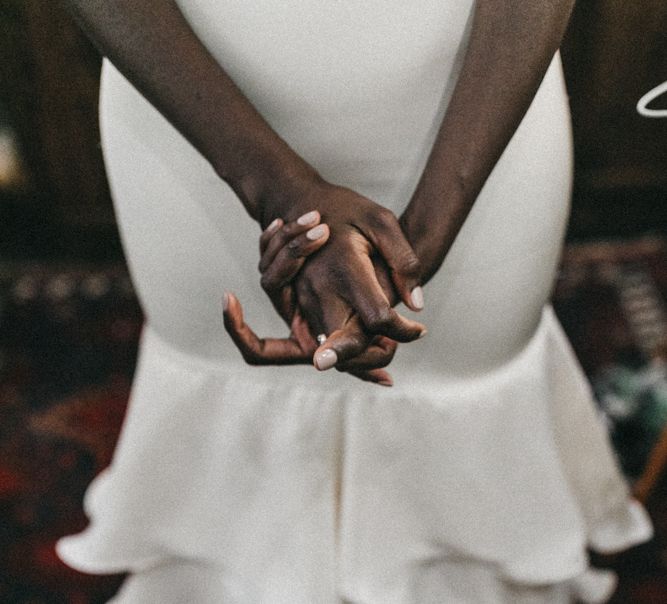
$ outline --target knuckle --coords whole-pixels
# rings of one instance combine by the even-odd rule
[[[383,368],[389,365],[392,361],[396,351],[395,347],[390,349],[376,350],[372,352],[364,364],[364,368],[368,370],[379,369]]]
[[[396,221],[396,217],[393,211],[383,206],[379,206],[377,212],[380,219],[387,222],[391,222]]]
[[[363,350],[365,343],[362,337],[351,335],[350,336],[339,342],[334,345],[334,349],[336,350],[338,358],[338,363],[337,365],[347,361],[353,358]]]
[[[391,210],[383,207],[376,207],[368,214],[368,221],[374,229],[383,230],[391,230],[397,223],[397,218]]]
[[[281,231],[277,233],[275,237],[276,241],[276,248],[279,249],[289,244],[293,237],[287,230],[287,226],[281,230]]]
[[[264,353],[265,342],[264,338],[255,343],[246,345],[241,351],[242,356],[247,364],[254,366],[265,365],[269,362]]]
[[[390,363],[391,363],[392,359],[391,357],[386,357],[382,356],[384,357],[378,357],[374,363],[370,366],[369,365],[369,369],[379,369],[387,367]]]
[[[305,227],[297,222],[297,220],[293,220],[285,224],[282,229],[282,234],[288,238],[292,238],[297,234],[304,230]]]
[[[365,347],[366,343],[366,339],[360,334],[354,334],[349,337],[348,344],[348,349],[355,352],[361,350]]]
[[[365,323],[368,330],[374,333],[384,333],[391,325],[393,321],[393,315],[389,307],[383,307],[372,312],[366,319]]]
[[[261,275],[260,282],[262,289],[266,292],[272,291],[276,288],[276,284],[273,276],[269,272],[265,272],[265,273]]]
[[[339,282],[339,276],[337,273],[337,266],[332,268],[325,263],[312,261],[304,264],[303,274],[306,276],[302,281],[303,287],[308,289],[308,293],[317,298],[319,292],[324,295],[331,291],[334,286]]]
[[[405,274],[413,276],[417,276],[421,275],[421,263],[419,259],[412,250],[408,250],[398,258],[397,269],[398,270]]]
[[[261,358],[256,351],[247,349],[241,351],[242,356],[244,360],[248,365],[255,366],[262,364]]]
[[[379,357],[379,361],[378,368],[382,368],[385,367],[391,363],[394,357],[396,352],[396,348],[392,348],[384,353]]]
[[[303,255],[301,242],[298,238],[290,241],[286,247],[287,253],[291,259],[298,259]]]
[[[287,227],[283,227],[275,233],[267,243],[265,253],[270,253],[274,254],[289,242],[292,238],[287,231]]]
[[[273,233],[269,233],[265,230],[260,236],[259,243],[260,241],[260,248],[261,248],[265,247],[268,243],[269,239],[270,240]]]

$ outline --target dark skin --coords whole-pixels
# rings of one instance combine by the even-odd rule
[[[314,211],[315,219],[306,226],[294,222],[285,224],[279,218],[263,232],[260,238],[260,268],[262,285],[280,314],[286,318],[291,330],[289,338],[259,338],[244,321],[242,307],[233,294],[225,294],[223,315],[226,329],[239,349],[246,362],[252,365],[309,363],[318,345],[299,309],[291,283],[303,266],[307,258],[322,248],[329,239],[330,231],[327,225],[320,223],[320,214]],[[385,386],[393,385],[391,376],[381,368],[390,362],[398,344],[389,338],[377,335],[363,353],[337,368],[361,379]]]
[[[476,3],[470,41],[459,79],[420,182],[399,222],[390,212],[352,191],[323,181],[312,167],[277,136],[202,45],[172,0],[66,0],[67,5],[102,52],[111,58],[122,72],[212,164],[220,176],[234,189],[250,215],[265,227],[277,216],[288,222],[317,207],[332,233],[327,244],[303,266],[292,282],[296,308],[313,333],[329,333],[328,341],[316,351],[315,359],[332,350],[339,367],[363,353],[378,335],[404,342],[420,337],[424,326],[399,316],[391,307],[400,300],[414,310],[418,309],[410,295],[419,282],[425,282],[438,270],[487,178],[529,106],[565,30],[574,0],[537,0],[531,3],[514,0],[480,0]],[[288,343],[282,356],[271,353],[273,363],[299,363]],[[288,323],[290,309],[278,308]]]
[[[346,357],[355,357],[375,335],[385,335],[402,342],[414,341],[424,332],[424,326],[397,313],[391,304],[395,296],[416,311],[410,295],[420,280],[420,263],[405,237],[395,216],[380,205],[350,190],[325,181],[274,132],[198,39],[173,0],[63,0],[84,30],[98,47],[135,86],[198,150],[237,194],[250,216],[265,227],[277,217],[290,221],[316,208],[325,216],[332,233],[326,253],[318,254],[299,276],[300,307],[312,330],[330,333],[339,328],[356,312],[361,320],[350,323],[339,343]],[[390,278],[390,298],[375,274],[371,253],[382,257],[384,271]]]
[[[562,39],[574,2],[570,0],[526,2],[479,0],[476,5],[469,43],[461,72],[428,161],[418,185],[400,221],[407,238],[417,253],[422,267],[422,282],[426,283],[439,269],[489,175],[525,114]],[[282,358],[274,357],[272,362],[290,362],[298,357],[297,351],[286,347]],[[339,352],[335,333],[317,351],[316,355],[331,348]],[[381,262],[376,261],[377,275],[389,293],[388,280]],[[338,367],[346,367],[345,350],[340,350]],[[392,357],[396,348],[387,352],[382,362]],[[246,339],[242,346],[258,346]],[[377,367],[384,366],[376,355]]]

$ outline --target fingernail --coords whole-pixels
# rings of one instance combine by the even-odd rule
[[[278,229],[281,223],[281,219],[279,218],[275,218],[269,225],[265,230],[265,233],[268,234],[272,233]]]
[[[380,385],[387,387],[391,387],[393,386],[393,382],[390,380],[381,380],[377,382]]]
[[[418,338],[419,339],[423,338],[428,332],[425,328],[419,335]]]
[[[306,234],[307,239],[313,241],[317,240],[325,235],[326,231],[325,225],[319,225],[309,230]]]
[[[315,365],[318,370],[323,371],[327,370],[333,367],[337,362],[337,355],[335,351],[331,349],[327,349],[316,354],[314,360]]]
[[[223,295],[223,311],[227,311],[229,306],[229,295],[226,291]]]
[[[303,215],[297,219],[297,223],[302,226],[306,226],[315,222],[316,222],[318,215],[317,211],[312,211]]]
[[[419,285],[412,290],[411,295],[411,301],[413,305],[416,309],[420,310],[424,308],[424,299],[423,290]]]

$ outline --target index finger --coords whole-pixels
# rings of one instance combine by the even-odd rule
[[[297,341],[292,338],[259,338],[249,326],[245,323],[241,305],[234,295],[226,293],[223,303],[223,318],[225,328],[239,350],[245,361],[251,365],[280,365],[309,364],[311,356],[308,351],[303,350]]]
[[[378,211],[371,222],[372,226],[364,228],[363,224],[359,225],[362,232],[382,256],[389,268],[393,284],[401,299],[411,310],[419,311],[423,309],[424,304],[423,291],[420,285],[421,281],[421,264],[419,259],[404,234],[397,219],[391,211],[383,209]]]
[[[347,288],[346,298],[351,307],[357,312],[367,332],[374,335],[383,335],[399,342],[410,342],[420,338],[427,332],[423,324],[403,316],[392,308],[378,281],[372,261],[366,256],[357,259],[345,276]]]

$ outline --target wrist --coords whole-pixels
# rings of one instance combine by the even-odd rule
[[[447,204],[441,202],[442,197],[435,195],[427,202],[425,196],[414,197],[398,221],[407,239],[420,261],[422,269],[422,283],[426,283],[439,269],[456,238],[472,204],[465,202],[461,195],[451,194],[447,196]]]
[[[294,154],[294,157],[262,161],[257,159],[246,164],[237,174],[232,175],[216,169],[217,173],[235,192],[252,218],[264,228],[276,218],[289,219],[289,209],[311,189],[321,178],[312,166]]]
[[[316,196],[312,192],[324,182],[317,171],[305,161],[301,161],[282,168],[273,174],[267,173],[259,184],[257,201],[258,219],[263,228],[279,217],[287,222],[297,219],[304,212],[316,209],[308,200]]]

